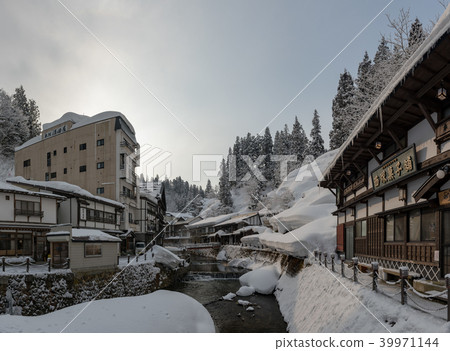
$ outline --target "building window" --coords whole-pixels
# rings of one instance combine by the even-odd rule
[[[63,152],[66,153],[67,153],[67,147],[64,147]]]
[[[102,255],[102,248],[101,244],[97,243],[85,243],[85,257],[101,257]]]
[[[405,224],[406,218],[406,214],[398,214],[396,215],[387,215],[385,220],[386,236],[386,241],[403,241],[405,237],[406,226]]]
[[[49,181],[49,174],[47,171],[45,174],[45,181]]]
[[[367,224],[366,220],[362,220],[364,221],[360,221],[356,222],[356,237],[366,237],[367,235]]]
[[[79,148],[81,152],[81,150],[86,150],[87,146],[87,144],[85,143],[81,144],[80,144]]]
[[[428,209],[414,210],[409,213],[409,240],[414,242],[415,241],[426,241],[435,240],[437,227],[436,229],[435,211]]]
[[[97,188],[97,189],[96,193],[99,194],[104,194],[104,187],[101,187]]]
[[[97,146],[103,146],[104,144],[104,139],[98,139],[97,142]]]
[[[15,215],[37,216],[41,216],[43,215],[41,211],[40,203],[38,202],[26,201],[20,200],[16,200],[15,203]]]
[[[64,169],[63,173],[66,174],[67,174],[67,168],[64,168]]]
[[[53,156],[56,156],[57,155],[57,151],[55,149],[53,152]]]
[[[23,163],[23,167],[27,167],[31,166],[31,161],[29,158],[27,161],[26,159]]]
[[[80,166],[79,170],[80,168],[80,172],[86,172],[86,165],[82,165],[84,166]]]
[[[56,178],[57,177],[57,173],[56,172],[52,172],[50,176],[52,178]]]
[[[132,223],[133,221],[133,217],[132,213],[129,213],[129,223]]]
[[[49,151],[47,154],[47,166],[51,166],[51,154]]]
[[[5,200],[8,200],[6,201],[10,200],[10,196],[8,195],[6,195],[5,198]]]
[[[104,167],[104,162],[98,162],[97,165],[97,169],[103,169]]]
[[[120,169],[125,169],[125,158],[126,154],[122,154],[124,153],[120,154]]]

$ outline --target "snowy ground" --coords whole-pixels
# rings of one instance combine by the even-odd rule
[[[95,301],[90,304],[85,303],[65,308],[61,310],[37,317],[29,317],[5,315],[0,315],[0,332],[61,332],[75,317],[75,319],[63,332],[70,332],[96,333],[105,332],[111,333],[124,332],[150,332],[159,333],[172,332],[189,333],[193,332],[208,333],[213,333],[215,329],[212,319],[207,310],[198,302],[187,295],[172,291],[160,290],[150,294],[136,297],[127,297]]]
[[[284,275],[279,280],[275,294],[279,302],[281,312],[288,324],[288,331],[293,332],[304,332],[308,333],[319,332],[409,332],[450,332],[450,324],[443,319],[420,311],[408,305],[402,306],[397,298],[391,298],[379,293],[375,293],[369,288],[341,277],[338,273],[333,274],[318,264],[314,264],[305,268],[295,277]],[[435,303],[432,308],[438,308],[443,306]],[[419,301],[423,305],[427,301]]]

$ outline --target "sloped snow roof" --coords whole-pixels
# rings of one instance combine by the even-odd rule
[[[237,214],[233,213],[231,214],[226,214],[214,217],[209,217],[202,220],[194,223],[192,224],[186,225],[186,228],[191,229],[199,228],[200,227],[213,226],[217,224],[221,223],[231,218]]]
[[[63,196],[58,195],[39,192],[31,191],[25,189],[18,186],[13,185],[6,182],[0,181],[0,191],[12,192],[30,195],[35,196],[43,196],[55,198],[60,199],[65,199],[65,197]]]
[[[15,177],[11,177],[6,180],[8,182],[27,185],[39,188],[62,192],[62,193],[66,194],[70,194],[76,197],[80,197],[94,200],[100,202],[107,203],[113,206],[122,208],[126,207],[121,203],[107,198],[96,196],[76,185],[61,181],[43,181],[27,180],[19,175]]]
[[[433,28],[430,34],[405,63],[399,71],[395,75],[373,103],[369,109],[355,127],[353,131],[339,149],[339,151],[323,174],[323,178],[333,169],[344,151],[365,127],[368,122],[376,113],[378,109],[389,97],[395,90],[397,86],[401,85],[405,77],[415,69],[435,46],[440,39],[445,35],[448,35],[450,31],[450,5],[449,5]]]
[[[112,118],[117,117],[121,117],[125,122],[133,135],[128,135],[132,140],[133,142],[137,143],[135,136],[135,131],[132,125],[128,120],[122,113],[115,111],[106,111],[95,115],[91,117],[84,115],[80,115],[72,112],[68,112],[58,119],[52,122],[43,124],[43,131],[50,129],[58,125],[69,121],[73,122],[73,124],[70,130],[71,130]],[[39,142],[39,141],[43,140],[41,135],[38,135],[19,146],[15,148],[15,151],[18,151]]]
[[[121,242],[121,239],[106,233],[97,229],[76,228],[72,228],[72,240],[75,241],[91,241],[112,242]]]
[[[233,217],[230,219],[225,221],[218,224],[216,225],[218,226],[234,224],[238,223],[245,222],[245,220],[256,215],[258,215],[258,212],[253,212],[251,213],[241,214]]]

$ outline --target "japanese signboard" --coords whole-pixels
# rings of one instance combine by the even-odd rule
[[[378,190],[385,187],[395,183],[403,178],[416,172],[417,170],[417,163],[416,159],[415,144],[409,148],[401,153],[394,156],[385,162],[371,173],[373,188],[374,190]]]
[[[450,189],[446,189],[438,193],[439,203],[441,205],[446,205],[450,204]]]

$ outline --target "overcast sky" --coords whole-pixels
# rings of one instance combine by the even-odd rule
[[[163,164],[170,162],[172,177],[180,175],[188,181],[192,181],[192,154],[226,154],[236,137],[260,132],[275,116],[280,114],[269,126],[273,136],[286,123],[291,127],[296,114],[309,136],[313,111],[317,109],[321,117],[322,133],[327,145],[331,122],[331,102],[335,94],[339,75],[346,67],[354,76],[365,49],[373,59],[381,33],[388,34],[386,12],[395,18],[401,8],[410,8],[412,18],[418,17],[426,27],[445,10],[437,0],[394,0],[378,18],[340,55],[327,68],[288,108],[279,113],[390,1],[356,0],[298,0],[294,1],[234,0],[221,1],[207,0],[89,1],[61,0],[0,0],[0,87],[12,95],[16,87],[23,85],[29,98],[35,99],[40,109],[42,123],[53,121],[69,111],[90,116],[106,110],[121,111],[134,125],[140,146],[150,145],[173,154]],[[66,6],[80,21],[76,20],[62,4]],[[155,172],[162,173],[165,168],[161,166]],[[169,113],[163,104],[174,114]]]

